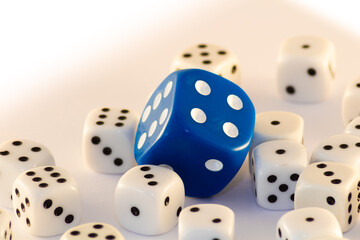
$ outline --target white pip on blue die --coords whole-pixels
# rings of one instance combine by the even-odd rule
[[[329,211],[325,209],[316,207],[308,207],[306,208],[302,208],[290,211],[284,214],[279,220],[277,224],[276,231],[276,240],[307,240],[321,238],[327,239],[327,237],[342,238],[342,231],[340,226],[335,216]]]
[[[359,104],[360,100],[360,77],[357,77],[357,78],[349,82],[346,87],[343,96],[342,101],[342,105],[341,109],[342,111],[342,118],[344,126],[345,126],[350,122],[360,115],[360,108]]]
[[[193,205],[186,208],[181,212],[179,219],[178,239],[181,240],[208,239],[234,240],[235,215],[231,209],[225,206],[218,204],[199,204],[197,205]]]
[[[360,137],[360,116],[353,119],[353,120],[346,125],[344,133],[345,132],[346,134],[350,134],[355,135]]]
[[[310,163],[318,162],[337,162],[346,164],[350,166],[357,171],[360,177],[360,137],[350,134],[338,134],[325,139],[320,143],[318,145],[314,150],[311,156]]]
[[[102,173],[116,174],[120,174],[125,172],[136,165],[134,154],[134,146],[135,132],[138,121],[137,115],[128,109],[103,107],[94,109],[87,115],[83,135],[83,152],[86,163],[94,171]]]
[[[335,49],[333,45],[330,41],[320,37],[314,36],[297,36],[285,40],[282,44],[279,51],[277,62],[277,79],[279,91],[281,96],[288,101],[301,102],[317,102],[325,100],[330,96],[335,76],[334,72],[335,68]]]
[[[340,224],[343,232],[350,230],[356,223],[359,215],[358,208],[358,186],[359,178],[357,172],[351,167],[342,163],[332,162],[318,162],[311,164],[303,171],[298,180],[295,191],[295,200],[294,205],[296,209],[307,207],[320,207],[328,210],[334,214]]]
[[[173,171],[167,168],[153,165],[141,165],[133,168],[128,171],[120,178],[115,191],[115,214],[121,226],[133,232],[148,235],[157,235],[165,233],[169,231],[177,224],[179,215],[184,205],[185,197],[184,185],[180,177]]]
[[[10,208],[12,208],[12,196],[11,192],[13,183],[17,176],[25,170],[41,166],[46,166],[55,165],[54,159],[51,153],[48,148],[41,144],[31,140],[23,139],[13,139],[4,142],[0,144],[0,169],[2,169],[0,176],[0,206]]]
[[[61,240],[86,240],[90,239],[99,240],[124,240],[124,238],[120,232],[115,228],[111,225],[104,223],[95,222],[91,223],[88,223],[76,226],[68,230],[64,233],[60,239]]]
[[[249,152],[249,156],[251,156],[254,149],[258,145],[267,141],[284,139],[287,140],[293,140],[301,143],[303,142],[304,128],[304,121],[302,117],[297,114],[291,112],[279,111],[269,111],[256,114],[255,126],[254,133]],[[253,162],[250,162],[249,167],[251,176],[252,174]]]
[[[253,172],[254,190],[255,197],[258,205],[264,208],[272,210],[288,210],[294,208],[294,196],[296,183],[301,173],[308,165],[308,160],[305,147],[301,144],[292,140],[275,140],[263,143],[259,145],[254,149],[252,159],[254,166]]]
[[[15,239],[13,236],[13,225],[11,217],[9,213],[5,209],[1,209],[0,207],[0,239],[5,240],[11,240]]]
[[[227,79],[239,85],[241,84],[240,66],[239,61],[235,54],[228,50],[222,47],[212,44],[197,44],[189,47],[176,56],[174,60],[171,67],[171,72],[183,69],[196,68],[205,70],[214,73]]]
[[[20,225],[29,233],[36,236],[52,236],[57,235],[78,224],[81,217],[81,200],[78,185],[75,179],[64,169],[53,166],[44,166],[35,168],[25,171],[18,176],[14,182],[12,191],[13,197],[13,207],[15,211],[16,217]]]

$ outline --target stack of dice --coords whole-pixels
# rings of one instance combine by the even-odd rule
[[[83,155],[88,167],[97,172],[107,174],[122,174],[115,190],[114,203],[114,213],[120,225],[129,231],[150,236],[164,234],[178,225],[178,240],[211,239],[231,240],[235,238],[235,214],[229,207],[219,204],[199,204],[186,207],[186,197],[207,198],[220,193],[236,175],[248,155],[250,176],[252,180],[254,199],[260,207],[271,210],[290,210],[279,219],[275,232],[277,240],[299,239],[318,240],[343,239],[343,232],[349,231],[356,223],[360,209],[360,108],[356,104],[360,98],[360,81],[351,82],[344,95],[342,108],[345,127],[344,133],[332,136],[322,141],[315,149],[309,159],[304,144],[304,119],[296,113],[281,111],[268,111],[255,114],[253,103],[241,87],[239,62],[235,55],[221,47],[209,44],[200,44],[190,47],[176,57],[171,67],[171,73],[154,91],[145,106],[140,118],[130,109],[118,107],[103,107],[92,110],[86,118],[83,133]],[[95,222],[79,225],[82,211],[79,189],[75,179],[66,170],[56,166],[53,156],[45,146],[30,140],[16,139],[0,144],[0,162],[6,170],[2,176],[0,203],[2,207],[12,208],[19,223],[31,234],[37,236],[52,236],[63,234],[60,240],[86,239],[125,239],[117,229],[107,223]],[[323,101],[329,97],[334,80],[335,58],[334,48],[330,41],[318,37],[302,36],[286,40],[281,46],[278,58],[277,80],[280,94],[285,100],[309,103]],[[6,239],[13,239],[12,221],[7,211],[0,208],[1,234]]]

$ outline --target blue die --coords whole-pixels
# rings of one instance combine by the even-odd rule
[[[239,86],[215,74],[199,69],[188,69],[174,72],[167,77],[152,94],[143,112],[137,130],[134,151],[136,160],[139,165],[143,164],[168,165],[179,174],[184,183],[187,196],[196,197],[209,197],[221,191],[232,179],[237,173],[244,161],[248,152],[254,130],[255,118],[255,109],[249,97]]]

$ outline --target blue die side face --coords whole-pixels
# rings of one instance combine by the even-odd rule
[[[215,74],[200,69],[190,69],[175,72],[168,76],[154,92],[146,106],[152,106],[160,92],[162,97],[171,84],[171,90],[160,102],[157,108],[148,116],[146,121],[142,122],[143,115],[147,116],[146,107],[140,121],[135,140],[135,158],[139,164],[165,164],[171,166],[180,176],[184,183],[187,196],[196,197],[209,197],[221,191],[232,179],[236,174],[245,160],[251,141],[254,129],[255,117],[255,109],[247,94],[237,85]],[[151,128],[156,120],[158,126],[153,134]],[[166,118],[163,113],[167,111]],[[152,132],[151,138],[147,136]]]

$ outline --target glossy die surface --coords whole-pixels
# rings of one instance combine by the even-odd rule
[[[284,214],[279,220],[277,224],[276,231],[276,240],[304,240],[315,239],[323,237],[323,238],[327,239],[326,237],[335,237],[342,238],[342,233],[341,228],[335,216],[331,212],[327,210],[322,208],[312,207],[307,207],[290,211]]]
[[[335,49],[332,43],[324,38],[313,36],[297,36],[284,41],[279,50],[277,72],[277,77],[279,92],[283,98],[290,101],[303,102],[316,102],[324,100],[328,98],[331,92],[332,87],[334,83],[335,55]]]
[[[254,184],[254,193],[258,205],[264,208],[272,210],[286,210],[294,208],[294,196],[296,183],[300,175],[308,164],[306,149],[302,144],[292,140],[276,140],[263,143],[257,146],[253,151],[252,164],[254,164],[253,178]]]
[[[131,110],[120,108],[113,108],[105,107],[103,108],[97,108],[91,111],[86,118],[83,135],[83,150],[84,158],[88,166],[95,171],[103,173],[123,173],[132,167],[136,165],[133,150],[134,146],[135,130],[138,123],[138,117]]]
[[[104,223],[86,223],[88,224],[83,224],[72,228],[65,232],[60,239],[61,240],[86,240],[90,239],[99,240],[124,240],[124,238],[120,232],[112,226],[108,224]]]
[[[172,170],[162,167],[151,165],[144,165],[135,167],[126,172],[120,179],[115,190],[115,214],[121,226],[133,232],[148,235],[157,235],[165,233],[171,230],[177,223],[180,212],[184,206],[185,194],[184,186],[179,176]]]
[[[249,155],[251,156],[254,148],[260,144],[268,141],[275,140],[282,140],[280,139],[289,140],[293,140],[301,143],[303,142],[304,126],[304,121],[302,117],[297,114],[291,112],[279,111],[269,111],[265,112],[257,113],[256,117],[254,134],[250,148]],[[252,164],[249,164],[250,174],[252,174]]]
[[[357,117],[360,116],[360,107],[358,103],[360,102],[360,77],[357,77],[356,79],[349,82],[346,87],[345,90],[342,101],[342,114],[343,124],[346,125],[351,121]]]
[[[25,139],[12,139],[4,142],[0,144],[0,169],[2,169],[0,176],[0,206],[10,208],[12,208],[12,200],[11,202],[12,194],[12,186],[14,181],[19,174],[26,170],[37,167],[42,166],[46,166],[55,165],[54,159],[52,155],[48,149],[43,145],[34,141]]]
[[[355,170],[349,166],[341,163],[329,162],[318,162],[309,165],[303,172],[300,177],[296,186],[295,195],[295,209],[307,207],[320,207],[328,210],[333,213],[339,222],[343,232],[346,232],[356,224],[358,216],[358,199],[357,201],[358,191],[357,186],[359,181],[358,176]]]
[[[11,240],[15,239],[13,236],[13,225],[10,214],[5,209],[1,209],[0,207],[0,239],[5,240]]]
[[[186,208],[181,212],[179,219],[179,230],[178,239],[181,240],[208,239],[212,239],[233,240],[234,238],[235,215],[231,209],[225,206],[217,204],[200,204],[196,205],[193,205]]]
[[[350,134],[339,134],[330,137],[324,140],[320,143],[318,145],[314,150],[311,156],[310,162],[337,162],[346,164],[350,166],[360,174],[360,137]]]
[[[360,137],[360,117],[357,117],[355,118],[350,122],[346,125],[344,133],[345,132],[346,134],[350,134],[355,135],[359,137]]]
[[[231,180],[239,170],[247,154],[252,137],[255,117],[255,111],[252,102],[243,90],[235,84],[210,72],[196,69],[176,71],[167,77],[153,93],[145,107],[137,130],[135,142],[135,157],[139,165],[144,164],[165,164],[171,166],[180,176],[184,182],[187,196],[200,197],[209,197],[221,191]]]
[[[197,44],[192,46],[191,46],[183,51],[178,55],[174,58],[171,68],[171,72],[183,69],[196,68],[206,70],[210,72],[214,73],[227,79],[235,83],[240,85],[240,72],[239,61],[235,54],[228,50],[222,47],[212,44]]]
[[[38,236],[52,236],[57,235],[76,225],[80,221],[81,213],[81,204],[78,186],[74,178],[65,170],[58,167],[46,166],[28,170],[20,174],[16,179],[14,183],[12,192],[13,196],[13,207],[15,211],[16,217],[21,226],[30,234]]]

